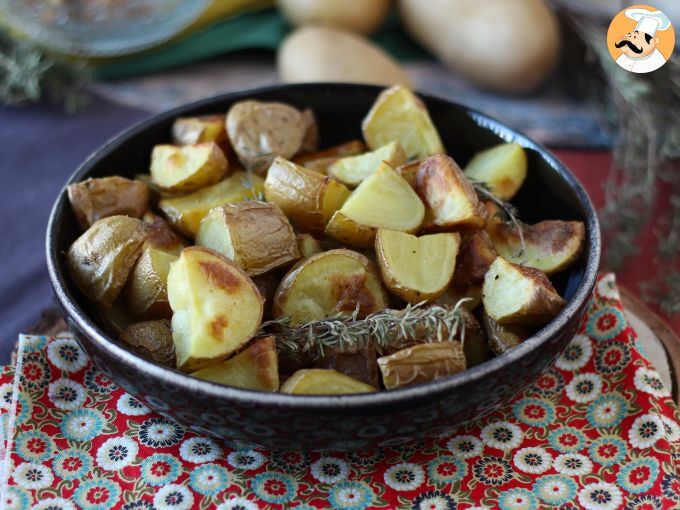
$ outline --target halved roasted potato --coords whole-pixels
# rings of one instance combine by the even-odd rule
[[[556,273],[565,269],[579,257],[585,244],[585,225],[579,221],[548,220],[531,225],[521,225],[525,244],[524,251],[521,250],[521,244],[519,233],[515,227],[508,223],[496,221],[490,222],[486,229],[498,254],[510,261],[538,269],[549,275]]]
[[[177,118],[174,122],[172,128],[172,144],[180,146],[191,145],[210,142],[213,142],[221,146],[226,142],[228,144],[224,115],[203,115],[205,116],[185,117]]]
[[[325,175],[307,169],[278,156],[272,164],[268,171],[265,183],[265,200],[279,206],[284,213],[299,230],[312,233],[322,233],[326,224],[333,214],[344,202],[350,193],[344,185]]]
[[[362,125],[363,136],[369,148],[373,150],[395,140],[399,142],[409,160],[424,158],[433,154],[446,152],[436,129],[423,102],[413,92],[402,86],[396,85],[380,93],[368,114],[364,119]]]
[[[480,152],[475,155],[465,168],[465,174],[471,179],[486,184],[494,195],[505,201],[511,200],[523,184],[527,173],[527,159],[524,149],[516,143],[505,143]]]
[[[264,190],[264,182],[262,178],[256,175],[250,175],[244,172],[235,172],[229,177],[218,183],[195,192],[184,196],[164,199],[159,202],[159,207],[174,227],[188,237],[193,239],[197,233],[202,219],[206,216],[211,209],[229,203],[238,202],[248,199],[257,200]]]
[[[130,346],[134,352],[145,358],[170,367],[174,368],[176,364],[175,351],[173,340],[171,325],[169,320],[154,320],[132,324],[125,329],[121,334],[119,339]]]
[[[179,258],[175,255],[158,249],[146,243],[128,279],[123,291],[123,295],[133,316],[138,319],[146,320],[163,319],[171,319],[172,313],[167,294],[167,279],[171,264]]]
[[[167,281],[168,298],[173,311],[172,325],[178,368],[187,371],[194,371],[227,358],[246,344],[259,328],[263,311],[263,301],[257,288],[249,277],[233,261],[208,248],[192,246],[184,249],[176,262],[171,265]]]
[[[353,140],[348,142],[319,151],[309,152],[303,152],[295,156],[292,161],[297,164],[311,170],[326,174],[328,167],[340,158],[358,155],[368,151],[367,147],[363,141],[359,140]]]
[[[277,355],[274,337],[254,339],[244,350],[225,361],[207,367],[192,373],[191,375],[200,379],[225,385],[248,389],[275,392],[279,387],[279,379]]]
[[[161,188],[173,192],[190,192],[217,182],[228,172],[228,161],[219,146],[213,142],[185,146],[159,145],[155,146],[152,153],[150,170],[152,182]]]
[[[486,312],[482,312],[482,325],[487,336],[489,346],[496,355],[500,355],[523,342],[531,335],[531,329],[523,325],[509,324],[502,325],[491,318]]]
[[[321,253],[324,249],[319,241],[314,237],[311,234],[303,233],[296,236],[298,250],[300,254],[301,258],[307,258],[318,253]]]
[[[416,232],[422,223],[426,211],[421,200],[405,180],[401,177],[387,164],[382,162],[376,171],[362,182],[352,193],[339,210],[335,213],[326,227],[326,234],[336,240],[354,247],[365,248],[372,247],[378,227],[411,233]]]
[[[453,159],[443,154],[436,154],[425,159],[419,167],[416,178],[417,189],[419,194],[428,206],[430,214],[428,218],[434,228],[447,229],[455,228],[472,229],[478,229],[484,226],[487,216],[487,210],[480,202],[473,186]]]
[[[380,381],[375,348],[371,345],[367,345],[353,352],[345,352],[337,350],[331,350],[324,352],[324,356],[317,362],[316,368],[331,369],[360,381],[378,389],[380,385]]]
[[[278,102],[263,102],[251,100],[237,102],[230,109],[226,117],[226,129],[232,147],[245,168],[257,172],[264,172],[277,156],[289,159],[299,151],[309,130],[309,119],[305,118],[301,112],[292,106]]]
[[[251,276],[255,276],[288,264],[300,258],[294,231],[281,209],[275,204],[256,201],[245,201],[226,205],[213,209],[202,221],[196,239],[196,245],[208,247],[226,256],[235,262]]]
[[[348,394],[374,392],[376,388],[334,370],[333,369],[303,369],[296,372],[280,387],[280,393],[296,394],[319,395]]]
[[[71,277],[76,286],[90,299],[106,307],[110,307],[117,298],[140,254],[142,246],[148,235],[148,226],[139,219],[117,215],[99,219],[72,244],[67,253],[67,266]]]
[[[483,230],[479,230],[466,237],[462,242],[458,256],[456,260],[456,267],[453,279],[453,286],[460,291],[475,286],[481,286],[489,266],[493,263],[497,256],[494,246],[487,232]]]
[[[406,156],[398,141],[393,141],[373,151],[359,155],[346,157],[339,159],[329,166],[327,170],[328,175],[345,184],[351,187],[355,187],[374,172],[380,165],[383,161],[393,167],[397,167],[406,163]]]
[[[466,369],[466,360],[462,344],[457,341],[445,342],[426,343],[406,348],[392,354],[378,358],[377,362],[382,375],[382,381],[387,390],[416,384],[433,380],[437,378],[457,373]]]
[[[101,218],[117,215],[124,215],[140,219],[149,206],[149,189],[142,181],[132,180],[117,176],[100,178],[91,178],[78,183],[70,184],[67,188],[68,197],[74,214],[79,225],[84,230]]]
[[[288,272],[281,281],[274,300],[274,316],[288,316],[293,324],[297,324],[320,319],[341,313],[350,314],[357,310],[360,318],[387,307],[387,298],[376,268],[365,256],[351,250],[337,249],[319,253],[301,261]]]
[[[552,319],[565,306],[565,301],[556,291],[544,273],[536,269],[512,263],[499,256],[491,265],[485,276],[482,297],[484,306],[489,317],[502,324],[543,325]]]
[[[375,250],[383,280],[388,288],[398,296],[413,304],[423,301],[431,301],[443,294],[449,285],[453,276],[460,243],[460,235],[456,233],[441,233],[417,237],[406,233],[385,229],[379,229],[375,241]]]

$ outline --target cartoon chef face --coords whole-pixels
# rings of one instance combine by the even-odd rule
[[[652,37],[650,34],[636,30],[624,35],[620,40],[615,43],[616,48],[621,49],[622,53],[631,58],[645,58],[653,53],[659,41],[659,37]]]

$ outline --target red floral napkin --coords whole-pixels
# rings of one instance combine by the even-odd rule
[[[600,510],[625,509],[650,510],[680,508],[680,431],[677,412],[657,373],[645,358],[633,332],[625,321],[612,274],[602,278],[581,329],[553,368],[505,408],[439,439],[353,452],[304,453],[269,451],[238,443],[221,444],[191,432],[153,412],[119,388],[93,366],[71,337],[21,336],[16,367],[6,367],[0,374],[0,411],[5,440],[0,446],[0,507],[8,509],[170,509],[209,508],[249,510],[260,508],[336,508],[340,509],[395,508],[446,510],[480,507],[508,509],[554,508]]]

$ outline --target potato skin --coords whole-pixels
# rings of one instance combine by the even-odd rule
[[[520,325],[503,325],[490,318],[486,312],[482,312],[482,324],[488,340],[489,346],[495,355],[501,355],[512,348],[516,347],[531,335],[531,331],[528,327]]]
[[[182,250],[186,245],[185,240],[175,233],[163,218],[148,210],[142,218],[145,223],[149,225],[149,235],[144,245],[150,246],[164,252],[179,256]]]
[[[310,234],[303,233],[296,236],[297,245],[299,253],[301,258],[307,258],[318,253],[321,253],[324,249],[319,241],[314,237]]]
[[[175,193],[191,192],[218,182],[228,172],[228,161],[223,152],[216,143],[212,142],[178,147],[170,145],[156,145],[152,152],[150,169],[152,182],[160,188]]]
[[[79,226],[84,230],[90,227],[93,223],[102,218],[117,215],[124,215],[140,219],[148,208],[149,200],[149,189],[142,181],[132,180],[117,176],[111,176],[102,178],[93,178],[77,183],[70,184],[67,188],[69,200]]]
[[[323,174],[327,174],[327,168],[333,163],[342,157],[355,156],[363,153],[368,150],[364,142],[360,140],[353,140],[348,142],[319,151],[306,152],[301,152],[294,157],[292,161],[297,164],[306,168]]]
[[[380,387],[380,379],[375,349],[371,346],[367,345],[355,352],[344,352],[336,350],[328,352],[317,362],[316,368],[331,369],[346,375],[371,386],[377,389]]]
[[[336,211],[328,223],[325,229],[325,234],[331,238],[343,244],[358,248],[371,248],[374,244],[378,228],[361,224],[349,218],[340,211]]]
[[[456,260],[456,266],[452,283],[455,288],[459,290],[465,289],[474,285],[482,285],[484,277],[489,267],[496,258],[497,254],[490,238],[484,230],[480,230],[470,235],[463,240],[459,254]]]
[[[118,215],[104,218],[97,221],[73,243],[67,252],[67,267],[74,283],[89,299],[110,308],[122,289],[141,252],[142,246],[148,235],[148,226],[138,219]]]
[[[157,249],[145,243],[142,252],[128,278],[123,290],[123,294],[132,315],[138,319],[147,320],[171,319],[172,314],[167,295],[167,276],[171,262],[177,261],[177,256]]]
[[[224,143],[228,143],[223,115],[203,115],[205,116],[185,117],[177,118],[174,122],[172,128],[172,143],[179,146],[199,144],[200,143],[213,142],[222,148]]]
[[[134,352],[142,357],[172,368],[176,367],[175,349],[172,336],[172,330],[169,320],[154,320],[152,321],[142,322],[133,324],[127,327],[120,335],[120,341],[129,345]]]

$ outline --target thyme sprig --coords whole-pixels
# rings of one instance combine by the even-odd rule
[[[516,258],[523,259],[526,250],[526,246],[523,231],[523,224],[519,218],[519,212],[515,206],[498,198],[485,183],[472,180],[473,186],[479,197],[484,200],[490,200],[499,207],[504,217],[503,219],[511,223],[517,232],[520,242],[520,249],[515,255]]]
[[[289,317],[284,317],[264,322],[257,336],[275,335],[278,351],[298,359],[305,358],[317,359],[323,356],[326,349],[348,352],[355,352],[368,345],[374,346],[378,353],[383,354],[392,349],[404,348],[411,341],[426,342],[435,342],[450,341],[459,337],[463,344],[466,336],[462,305],[471,298],[463,298],[452,307],[436,305],[428,305],[424,302],[409,306],[401,310],[387,309],[373,313],[362,319],[358,318],[358,308],[350,315],[340,315],[293,326]]]

